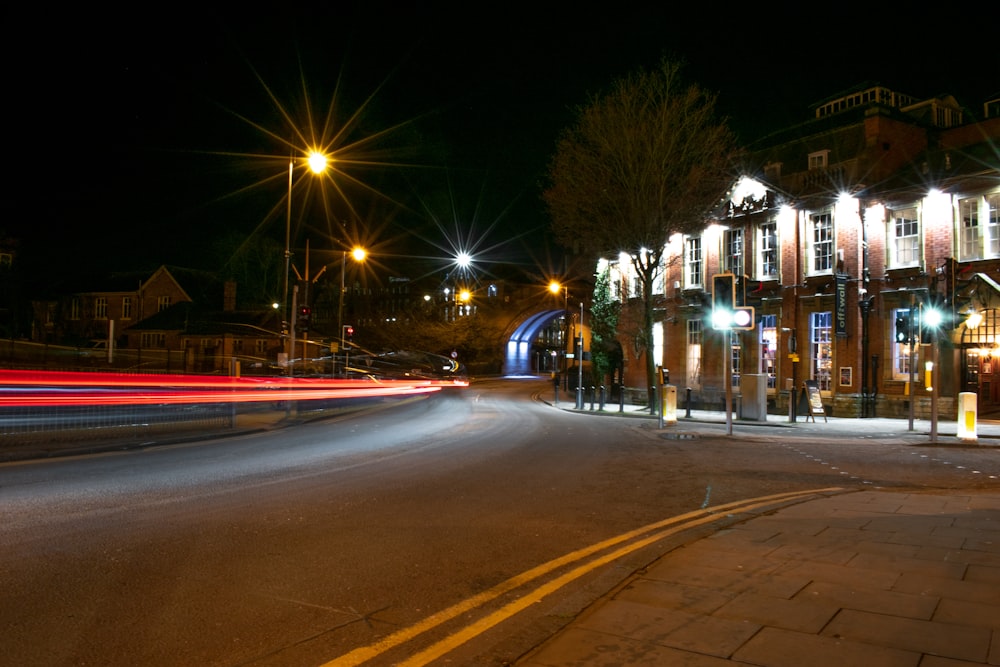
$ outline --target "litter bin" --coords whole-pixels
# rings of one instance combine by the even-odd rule
[[[767,384],[768,376],[764,374],[742,374],[740,380],[741,395],[742,399],[739,413],[740,419],[767,422]]]
[[[663,388],[661,412],[664,421],[668,424],[673,424],[677,422],[677,386],[667,384]]]

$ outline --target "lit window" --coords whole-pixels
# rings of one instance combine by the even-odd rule
[[[988,227],[988,251],[991,256],[1000,256],[1000,193],[986,198]]]
[[[777,330],[777,316],[773,314],[761,315],[760,324],[760,373],[767,376],[767,388],[772,389],[776,388]]]
[[[122,314],[121,316],[123,320],[127,320],[131,319],[132,315],[132,298],[128,296],[124,296],[122,300]]]
[[[830,311],[811,313],[810,324],[810,340],[811,346],[810,353],[812,369],[812,376],[821,391],[829,391],[831,387],[831,382],[833,362],[832,353],[832,315]]]
[[[911,339],[913,333],[912,329],[915,323],[911,323],[910,317],[911,311],[909,307],[893,310],[893,337],[892,341],[893,355],[893,378],[898,379],[908,379],[911,371],[911,366],[914,349]]]
[[[743,229],[726,229],[723,234],[723,255],[725,271],[730,272],[737,276],[743,276]]]
[[[831,273],[833,266],[833,234],[832,215],[829,212],[810,216],[809,253],[811,260],[811,274]]]
[[[959,240],[961,256],[961,260],[977,259],[981,258],[982,248],[982,237],[979,222],[979,204],[978,199],[964,199],[959,202],[959,222],[961,226],[959,232]]]
[[[702,342],[702,321],[699,319],[687,320],[687,348],[686,371],[686,386],[694,388],[700,388],[701,384],[701,364]]]
[[[919,264],[920,258],[920,233],[916,208],[909,208],[892,212],[891,216],[892,256],[892,263],[893,267],[913,266]]]
[[[703,271],[703,261],[701,241],[701,237],[693,237],[686,240],[685,255],[685,287],[690,288],[701,287],[703,283],[702,275]]]
[[[758,231],[758,242],[759,254],[758,277],[762,280],[776,279],[778,275],[779,250],[777,232],[777,223],[773,220],[760,225]]]
[[[731,383],[734,388],[740,387],[742,364],[742,348],[739,341],[740,336],[727,336],[731,342],[730,346],[731,358]]]

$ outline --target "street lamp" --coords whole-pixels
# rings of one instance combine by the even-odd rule
[[[553,295],[558,295],[561,290],[564,297],[563,320],[565,325],[565,319],[568,315],[568,286],[564,285],[554,280],[549,283],[548,288]],[[563,360],[564,360],[562,372],[565,379],[568,372],[568,360],[566,357],[566,342],[564,327],[560,329],[561,338],[561,342],[563,346]],[[568,388],[568,377],[567,379],[567,390]]]
[[[293,155],[289,160],[288,177],[288,189],[286,207],[285,262],[284,281],[282,296],[282,311],[289,328],[288,337],[286,341],[286,352],[289,362],[294,354],[294,346],[295,324],[290,308],[288,296],[291,265],[290,235],[291,231],[291,205],[293,185],[293,175],[295,164],[295,159]],[[306,161],[311,171],[315,174],[320,174],[324,172],[329,161],[328,157],[322,153],[314,150],[307,155]]]
[[[344,334],[343,317],[343,313],[346,285],[345,287],[346,265],[346,261],[349,253],[353,260],[359,263],[363,262],[367,256],[367,252],[363,247],[356,246],[349,252],[345,250],[342,254],[342,261],[340,281],[340,295],[338,307],[338,334],[340,341],[340,349],[342,352],[345,348],[346,339]]]

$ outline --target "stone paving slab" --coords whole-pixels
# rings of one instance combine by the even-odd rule
[[[873,490],[833,495],[786,507],[726,528],[667,553],[516,664],[520,667],[589,667],[754,665],[760,667],[841,667],[849,664],[870,667],[951,667],[1000,664],[1000,488],[997,492],[941,494]]]

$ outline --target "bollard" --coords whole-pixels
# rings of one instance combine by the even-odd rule
[[[620,386],[619,391],[619,411],[620,413],[624,412],[625,389],[624,386]]]
[[[575,408],[581,411],[584,407],[584,402],[583,389],[582,385],[578,385],[576,389],[576,397]]]
[[[685,407],[686,405],[685,415],[686,419],[691,417],[691,395],[692,391],[691,387],[686,387],[686,392]]]
[[[656,415],[658,411],[657,408],[657,392],[655,386],[651,386],[649,395],[650,399],[650,415]]]
[[[596,387],[592,385],[590,389],[591,403],[590,408],[591,412],[595,410]]]
[[[605,401],[606,395],[605,393],[606,389],[604,385],[601,385],[599,391],[600,391],[599,408],[600,411],[603,411],[605,406]]]

